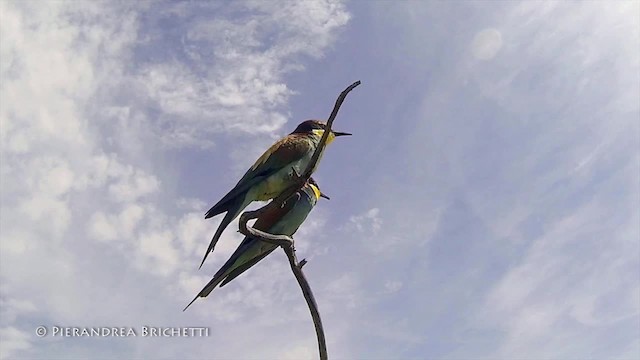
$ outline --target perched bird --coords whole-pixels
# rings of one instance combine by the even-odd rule
[[[205,219],[210,218],[219,214],[226,212],[207,249],[199,268],[201,268],[208,255],[212,251],[225,228],[253,201],[263,201],[275,198],[282,192],[287,189],[294,180],[296,175],[302,175],[310,161],[324,131],[326,124],[318,120],[308,120],[299,124],[293,132],[275,143],[266,151],[244,175],[231,191],[230,191],[205,214]],[[327,140],[327,144],[333,141],[335,137],[352,134],[332,131]]]
[[[276,235],[293,235],[304,221],[320,197],[329,198],[322,194],[316,182],[311,177],[305,186],[285,200],[282,207],[273,208],[260,216],[254,224],[254,228]],[[199,297],[206,297],[218,284],[222,287],[271,253],[278,246],[252,237],[246,237],[228,260],[215,275],[212,279],[184,309],[185,310]]]

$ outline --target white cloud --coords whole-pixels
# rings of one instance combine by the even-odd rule
[[[382,224],[382,220],[379,215],[381,209],[377,208],[372,208],[361,215],[352,216],[349,221],[355,228],[359,232],[364,232],[368,233],[372,235],[377,235],[381,228]]]
[[[341,309],[354,308],[360,305],[363,299],[360,293],[358,278],[354,273],[345,273],[338,278],[334,279],[324,287],[321,291],[323,298],[331,300],[340,306]],[[331,306],[328,311],[332,311]]]
[[[383,257],[389,259],[408,251],[415,251],[416,247],[423,247],[428,243],[437,228],[440,217],[439,210],[420,209],[419,211],[412,211],[407,207],[400,207],[392,212],[381,211],[377,206],[357,215],[351,216],[342,229],[345,235],[357,240],[360,245],[360,249],[373,253],[379,260]]]
[[[168,231],[161,231],[163,232],[141,233],[139,237],[139,249],[142,256],[142,261],[138,262],[143,270],[153,269],[152,271],[165,276],[170,274],[177,268],[179,257],[178,251],[173,243],[174,238],[172,233]]]
[[[199,212],[193,212],[184,215],[180,220],[177,226],[177,234],[176,234],[178,241],[182,246],[187,255],[200,254],[201,249],[198,245],[202,245],[202,239],[205,239],[212,235],[210,233],[210,228],[206,222],[202,221],[202,214]]]
[[[285,350],[284,349],[283,353],[278,357],[287,360],[294,360],[313,359],[317,358],[317,350],[313,348],[304,346],[298,346],[291,349]]]
[[[0,347],[0,359],[10,359],[22,350],[28,349],[31,345],[30,336],[31,335],[14,327],[4,327],[0,329],[0,337],[2,340],[2,347]]]
[[[134,203],[129,203],[119,214],[108,215],[101,211],[94,213],[89,220],[88,227],[88,235],[101,241],[122,240],[132,239],[135,233],[134,231],[142,220],[145,214],[145,209],[141,206]]]
[[[401,281],[386,281],[384,284],[384,288],[387,293],[394,293],[398,291],[402,288],[403,284]]]
[[[92,216],[89,222],[89,230],[88,228],[89,235],[101,241],[105,241],[114,240],[118,237],[117,227],[112,224],[111,222],[103,212],[95,212]]]
[[[302,4],[291,2],[275,4],[256,2],[233,4],[223,9],[202,9],[203,13],[214,12],[225,16],[203,17],[182,11],[170,13],[185,21],[180,25],[185,34],[178,42],[167,44],[165,38],[151,32],[146,46],[153,47],[162,44],[180,57],[184,57],[184,62],[172,61],[164,62],[150,61],[137,69],[139,83],[154,106],[159,107],[163,114],[152,126],[168,146],[188,145],[205,146],[210,145],[210,135],[218,131],[235,130],[251,133],[274,133],[286,122],[285,105],[292,92],[283,81],[286,74],[302,67],[302,58],[306,56],[319,57],[334,39],[336,30],[348,22],[349,16],[340,2],[322,1]],[[153,16],[164,20],[164,11]]]
[[[21,301],[14,299],[9,299],[3,296],[0,300],[0,304],[2,304],[0,314],[2,315],[2,319],[8,322],[14,322],[18,316],[34,312],[37,310],[32,302],[27,300]]]
[[[113,200],[121,202],[129,202],[134,201],[143,196],[157,191],[159,188],[159,181],[153,176],[147,175],[139,170],[133,170],[129,168],[126,174],[122,175],[116,183],[109,185],[108,191]]]
[[[490,60],[496,55],[502,46],[502,35],[498,30],[491,28],[480,31],[476,34],[472,42],[471,47],[472,52],[475,57],[480,60]]]
[[[197,264],[218,222],[202,220],[204,201],[196,198],[184,198],[174,189],[175,175],[165,168],[166,145],[210,145],[213,133],[236,130],[273,135],[286,121],[286,101],[292,92],[284,82],[284,75],[301,68],[305,56],[320,57],[348,16],[340,3],[289,4],[284,7],[307,19],[313,30],[299,34],[299,28],[274,19],[278,8],[236,3],[223,8],[230,13],[217,14],[216,4],[175,4],[161,10],[152,4],[48,3],[0,2],[0,43],[0,140],[2,144],[1,247],[3,316],[1,320],[3,357],[40,356],[45,350],[41,342],[31,341],[30,325],[33,320],[43,323],[100,325],[106,322],[161,321],[171,327],[187,317],[200,321],[197,314],[216,312],[218,318],[251,318],[257,310],[276,305],[278,290],[288,278],[287,262],[269,261],[260,270],[244,275],[239,287],[230,286],[202,306],[183,316],[178,310],[208,279],[209,269],[196,273]],[[232,231],[232,224],[209,261],[218,266],[235,249],[241,236]],[[174,16],[183,17],[182,39],[176,43],[159,23]],[[66,350],[46,356],[61,357],[94,353],[88,346],[70,341]],[[227,42],[208,26],[229,25],[230,36],[248,36],[248,43]],[[119,356],[140,346],[123,341]],[[256,34],[242,34],[245,22],[255,24]],[[163,301],[148,303],[148,293],[161,294]],[[167,50],[172,59],[147,54]],[[271,315],[265,311],[260,324],[271,324]],[[246,347],[236,347],[236,358],[248,353]],[[224,313],[213,309],[220,305],[233,310]],[[281,36],[277,43],[264,33]],[[167,348],[185,346],[177,342],[168,344]],[[176,313],[165,317],[168,307]],[[101,311],[94,311],[98,298]]]
[[[61,158],[45,158],[47,157],[35,159],[33,166],[34,172],[38,172],[39,183],[36,191],[53,196],[59,196],[67,193],[70,189],[74,181],[74,174],[69,168],[68,162]]]
[[[58,238],[68,230],[71,218],[70,209],[66,201],[54,198],[44,195],[34,195],[34,196],[20,200],[18,206],[19,214],[23,215],[27,219],[33,222],[39,222],[47,224],[41,227],[56,238]]]

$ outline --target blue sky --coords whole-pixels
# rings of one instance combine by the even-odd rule
[[[226,192],[265,149],[304,119],[327,117],[339,92],[356,79],[363,82],[345,101],[333,128],[355,134],[330,145],[315,176],[332,201],[320,201],[296,236],[299,256],[309,259],[305,271],[316,294],[332,358],[545,359],[630,359],[640,357],[640,14],[639,2],[269,2],[159,2],[129,3],[0,1],[1,240],[0,284],[0,355],[4,358],[302,359],[316,357],[316,340],[309,313],[282,252],[274,253],[242,277],[182,313],[182,309],[242,240],[233,222],[201,271],[196,268],[220,217],[205,221],[202,214]],[[209,326],[209,338],[68,338],[35,336],[36,326]]]

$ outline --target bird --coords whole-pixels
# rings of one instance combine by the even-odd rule
[[[260,156],[233,188],[220,200],[206,212],[205,219],[226,212],[213,237],[205,253],[199,268],[201,268],[209,254],[213,251],[218,240],[227,226],[253,201],[265,201],[275,198],[288,188],[305,170],[312,157],[314,152],[318,145],[326,127],[326,123],[319,120],[306,120],[299,124],[293,132],[274,143],[265,153]],[[342,132],[332,131],[327,138],[327,145],[337,137],[353,134]],[[320,157],[311,171],[315,171],[320,160]]]
[[[282,206],[269,209],[255,220],[254,228],[276,235],[285,235],[292,236],[298,229],[321,197],[328,199],[330,198],[323,194],[313,178],[309,178],[303,187],[284,201]],[[182,311],[184,311],[200,297],[207,297],[217,285],[224,286],[257,263],[276,249],[278,245],[265,242],[256,238],[247,236],[227,261],[215,274],[211,280]]]

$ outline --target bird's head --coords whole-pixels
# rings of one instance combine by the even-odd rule
[[[315,181],[311,176],[307,182],[307,186],[309,186],[312,190],[315,195],[317,201],[320,197],[326,198],[324,199],[330,200],[330,198],[326,195],[322,193],[316,181]]]
[[[316,120],[306,120],[298,125],[296,129],[291,134],[312,134],[318,137],[318,138],[322,136],[326,127],[326,123],[322,121]],[[337,136],[353,135],[345,132],[338,132],[332,130],[330,134],[327,139],[327,144],[331,143]]]

